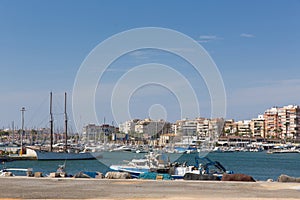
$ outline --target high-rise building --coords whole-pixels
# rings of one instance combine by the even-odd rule
[[[298,106],[293,105],[289,105],[281,108],[278,108],[278,120],[279,122],[278,127],[278,131],[282,139],[287,139],[287,138],[291,139],[295,139],[300,136],[300,125],[299,121],[300,115],[300,107]]]
[[[265,125],[265,137],[268,138],[274,137],[275,138],[279,138],[278,130],[279,126],[278,115],[278,109],[276,106],[265,111],[263,117],[264,115]]]
[[[277,108],[279,107],[274,107],[265,111],[264,115],[265,123],[265,129],[266,137],[273,137],[283,139],[298,139],[300,136],[300,107],[296,105],[289,105],[283,107]]]

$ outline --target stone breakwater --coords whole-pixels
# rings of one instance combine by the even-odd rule
[[[0,180],[1,184],[0,191],[0,195],[1,199],[9,198],[12,199],[96,199],[201,199],[288,199],[299,199],[300,193],[300,183],[258,182],[227,182],[211,181],[207,182],[203,181],[164,181],[142,180],[131,179],[129,180],[105,179],[87,179],[59,178],[9,177],[2,177]]]

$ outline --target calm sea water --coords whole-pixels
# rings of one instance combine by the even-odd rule
[[[268,154],[265,152],[236,152],[232,153],[209,153],[207,157],[215,161],[219,161],[227,170],[231,170],[235,173],[244,173],[252,176],[257,180],[266,180],[270,178],[276,180],[282,174],[286,174],[291,176],[300,177],[300,153],[282,154]],[[138,154],[127,152],[105,152],[102,159],[96,160],[68,161],[66,161],[67,171],[70,174],[75,174],[81,171],[99,171],[105,173],[110,169],[106,166],[113,164],[121,164],[125,160],[130,160],[133,158],[142,158],[145,154]],[[55,171],[60,164],[64,164],[64,161],[13,161],[5,164],[7,168],[11,167],[18,168],[33,168],[34,172],[40,171],[44,174],[48,174]],[[180,161],[187,160],[189,164],[193,164],[195,159],[193,154],[185,154],[180,157]]]

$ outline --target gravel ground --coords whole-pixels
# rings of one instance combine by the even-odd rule
[[[195,199],[263,199],[300,199],[300,183],[257,182],[255,183],[237,182],[183,181],[184,180],[172,181],[135,180],[119,180],[97,179],[79,179],[69,178],[63,179],[51,178],[30,178],[8,177],[0,177],[0,199],[180,199],[184,200]]]

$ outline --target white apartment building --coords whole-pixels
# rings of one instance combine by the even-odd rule
[[[234,120],[235,119],[227,119],[229,120],[225,120],[224,125],[224,135],[222,136],[226,136],[235,135],[233,134],[237,133],[237,125]]]
[[[236,122],[237,124],[237,130],[239,135],[242,136],[251,136],[251,132],[250,125],[251,120],[243,120]]]
[[[148,118],[143,120],[138,119],[132,120],[127,121],[121,124],[119,124],[119,128],[120,132],[130,135],[132,138],[135,137],[146,139],[153,137],[158,137],[160,134],[169,133],[171,132],[172,126],[170,123],[163,120],[153,120]]]
[[[222,133],[223,128],[224,124],[224,120],[221,118],[212,119],[202,118],[191,119],[193,120],[186,119],[178,120],[175,124],[176,129],[175,130],[175,134],[178,136],[182,136],[182,139],[187,136],[191,137],[194,141],[196,137],[198,141],[199,140],[204,140],[208,138],[214,140],[219,137]]]
[[[139,134],[143,134],[145,138],[146,137],[150,137],[154,136],[157,137],[161,134],[166,133],[169,131],[165,129],[167,128],[167,125],[171,124],[163,120],[159,120],[155,121],[150,119],[143,119],[145,120],[138,121],[136,125],[135,126],[135,132]]]
[[[253,118],[250,123],[250,129],[253,137],[265,137],[265,121],[263,115],[259,115],[257,118]]]
[[[197,134],[197,122],[194,118],[194,120],[187,119],[189,118],[184,118],[184,119],[176,121],[175,126],[175,134],[178,136],[196,136]]]
[[[210,127],[211,129],[210,123],[210,119],[204,118],[198,118],[196,119],[197,123],[197,132],[200,138],[201,137],[207,137],[209,132]]]
[[[137,122],[142,120],[138,119],[133,119],[135,120],[130,120],[123,123],[120,123],[119,126],[119,131],[122,133],[128,134],[136,132],[135,131],[135,127]]]

